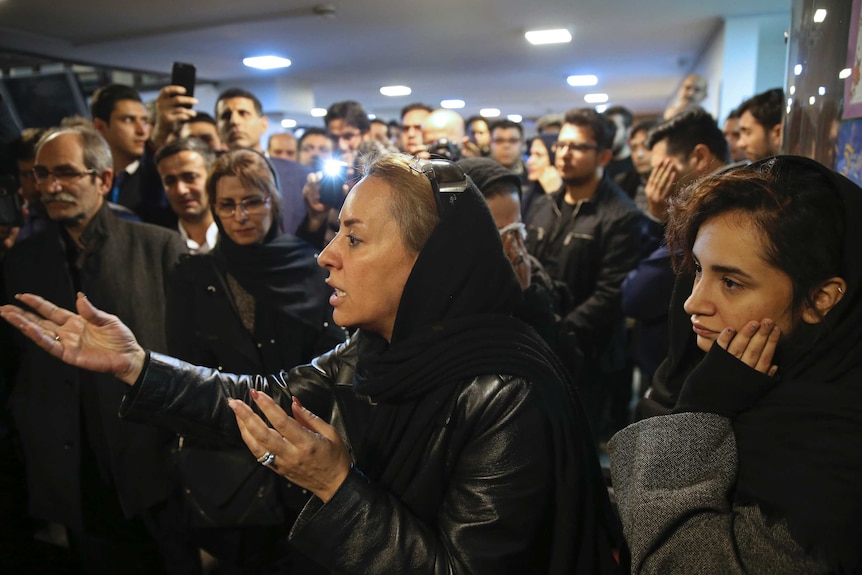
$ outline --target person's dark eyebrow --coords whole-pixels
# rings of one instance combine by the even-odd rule
[[[342,227],[351,227],[363,223],[361,219],[356,218],[353,218],[342,221],[339,220],[339,225]]]
[[[731,266],[717,265],[713,265],[709,267],[712,271],[721,274],[729,274],[739,276],[749,280],[753,279],[751,276],[739,268]]]

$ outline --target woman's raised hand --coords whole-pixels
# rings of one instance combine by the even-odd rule
[[[33,309],[36,313],[25,311],[17,306],[7,305],[0,307],[0,315],[44,350],[68,364],[95,372],[109,373],[128,384],[133,385],[142,371],[146,353],[139,345],[130,329],[115,316],[102,311],[93,306],[83,293],[79,292],[76,301],[77,314],[62,308],[34,294],[16,294],[17,300]]]
[[[754,369],[773,377],[779,368],[771,363],[780,337],[780,330],[771,319],[765,318],[761,321],[749,321],[738,333],[732,328],[725,328],[716,340],[718,345]]]
[[[251,396],[271,424],[271,428],[247,405],[241,401],[233,399],[228,402],[234,412],[244,441],[252,453],[258,460],[295,484],[309,490],[325,503],[332,497],[349,473],[351,461],[347,448],[335,429],[303,407],[294,396],[292,405],[293,419],[265,393],[251,389]]]

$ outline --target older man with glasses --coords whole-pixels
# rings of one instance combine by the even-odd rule
[[[115,379],[83,369],[70,369],[34,345],[21,343],[12,402],[13,417],[21,439],[26,463],[30,514],[35,518],[64,526],[84,572],[165,573],[191,573],[200,557],[171,529],[177,524],[178,498],[174,504],[168,457],[173,434],[119,420],[117,414],[124,386]],[[114,217],[104,198],[111,190],[113,163],[108,143],[91,128],[79,127],[51,131],[38,142],[32,174],[49,222],[45,229],[13,247],[6,256],[3,269],[7,302],[19,293],[33,291],[64,306],[74,305],[77,292],[83,292],[93,301],[131,325],[154,346],[165,350],[165,280],[183,249],[178,235],[166,229]]]

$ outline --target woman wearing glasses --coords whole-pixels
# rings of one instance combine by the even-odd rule
[[[168,296],[168,352],[183,360],[231,373],[274,373],[307,362],[344,340],[343,331],[332,323],[324,272],[316,263],[313,250],[297,237],[280,233],[279,195],[267,159],[252,150],[234,150],[219,157],[211,168],[206,188],[220,234],[217,245],[211,254],[186,257],[178,266]],[[286,560],[285,545],[287,518],[294,518],[304,502],[302,489],[283,482],[285,490],[278,487],[273,474],[260,466],[241,443],[231,448],[183,435],[179,441],[177,459],[189,523],[196,543],[219,560],[219,573],[255,573],[274,568],[273,563]]]
[[[510,315],[522,293],[485,201],[457,167],[446,161],[425,162],[394,154],[375,161],[348,196],[341,211],[339,232],[317,259],[328,275],[335,322],[359,329],[349,342],[303,366],[277,376],[231,376],[143,351],[123,324],[92,307],[83,296],[78,301],[80,317],[33,296],[20,296],[47,319],[22,314],[13,306],[2,307],[3,316],[64,360],[110,372],[132,386],[122,409],[125,416],[234,437],[237,421],[244,441],[258,461],[312,493],[290,532],[291,543],[330,570],[345,573],[609,573],[618,570],[610,549],[616,544],[614,520],[583,413],[558,360],[535,333]]]

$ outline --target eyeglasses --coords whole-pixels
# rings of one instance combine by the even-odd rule
[[[257,197],[250,197],[245,199],[238,203],[231,201],[223,201],[216,204],[216,212],[219,217],[225,219],[234,217],[238,209],[250,216],[256,216],[261,214],[269,208],[270,204],[270,197],[263,198],[259,196]]]
[[[90,169],[85,171],[81,171],[70,168],[58,168],[51,170],[43,166],[36,166],[32,169],[32,173],[37,183],[42,184],[49,183],[54,180],[58,181],[62,184],[68,184],[87,175],[93,175],[99,172],[95,169]]]
[[[595,144],[591,144],[578,142],[564,141],[557,141],[552,144],[552,150],[556,153],[560,153],[567,149],[576,152],[584,152],[592,150],[598,150],[599,146]]]

